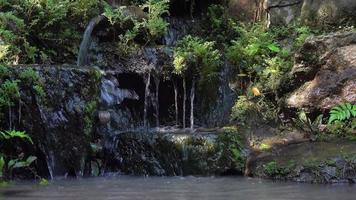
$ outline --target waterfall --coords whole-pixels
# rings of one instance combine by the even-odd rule
[[[156,87],[155,90],[155,107],[156,123],[156,127],[159,127],[160,123],[159,118],[159,89],[160,79],[157,74],[157,76],[154,76],[155,86]]]
[[[178,126],[179,122],[179,115],[178,111],[179,113],[178,106],[178,90],[176,81],[173,81],[174,92],[175,106],[175,116],[176,126]]]
[[[85,30],[82,41],[80,45],[79,54],[78,52],[77,66],[82,66],[88,64],[87,62],[88,62],[87,56],[91,41],[91,35],[94,28],[97,24],[105,18],[105,16],[104,15],[100,15],[92,19],[91,20]]]
[[[139,100],[139,97],[135,91],[121,88],[119,88],[119,84],[117,80],[113,77],[109,78],[105,78],[102,80],[101,87],[101,101],[108,107],[119,104],[125,99]]]
[[[192,82],[192,86],[191,88],[190,99],[191,103],[190,106],[191,110],[190,115],[190,127],[193,131],[194,127],[194,107],[195,91],[195,81],[193,78]]]
[[[144,127],[147,128],[148,128],[148,119],[147,115],[149,103],[150,91],[149,87],[150,85],[151,74],[149,73],[148,73],[146,78],[145,79],[145,93],[144,110]]]
[[[186,128],[186,121],[185,123],[186,115],[186,100],[187,98],[186,91],[187,93],[186,88],[186,80],[184,76],[183,81],[183,91],[184,89],[183,94],[184,92],[183,97],[183,128]]]

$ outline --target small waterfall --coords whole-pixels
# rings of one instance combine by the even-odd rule
[[[119,88],[119,84],[117,80],[113,77],[109,78],[110,79],[105,78],[102,80],[101,91],[101,99],[102,103],[106,105],[108,107],[122,103],[123,100],[126,99],[138,100],[140,98],[139,97],[135,91],[126,89]]]
[[[195,81],[193,78],[192,83],[192,84],[190,96],[190,104],[191,102],[190,106],[191,110],[190,115],[190,127],[193,131],[194,127],[194,107],[195,91]]]
[[[154,75],[155,87],[155,96],[154,100],[155,106],[154,104],[155,109],[156,125],[156,127],[159,127],[160,123],[159,118],[159,90],[160,78],[156,75],[155,77]]]
[[[78,52],[77,66],[82,66],[88,64],[87,54],[91,43],[91,35],[96,25],[106,17],[104,15],[100,15],[92,19],[91,20],[85,30],[82,41],[80,45],[79,54]]]
[[[179,124],[179,117],[178,102],[178,93],[177,82],[175,81],[173,81],[174,92],[175,108],[175,116],[176,126],[180,125]]]
[[[150,91],[150,83],[151,75],[149,72],[146,76],[145,81],[145,93],[144,110],[144,127],[147,128],[148,128],[148,119],[147,115],[149,103]]]
[[[186,84],[186,80],[184,76],[183,81],[183,94],[184,92],[183,97],[183,123],[182,121],[183,125],[183,128],[186,128],[186,105],[187,93]]]

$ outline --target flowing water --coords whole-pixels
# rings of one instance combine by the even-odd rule
[[[19,200],[42,200],[46,199],[57,200],[65,200],[69,199],[82,200],[107,200],[111,199],[130,200],[230,200],[228,199],[241,200],[311,200],[354,200],[356,196],[356,185],[317,185],[280,182],[274,182],[263,180],[238,177],[225,177],[219,178],[205,177],[201,178],[197,177],[151,177],[147,178],[141,177],[119,176],[117,177],[111,177],[95,178],[75,180],[58,180],[53,182],[47,186],[39,186],[32,183],[20,183],[7,188],[0,189],[0,199]]]

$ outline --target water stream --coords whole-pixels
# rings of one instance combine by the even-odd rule
[[[104,15],[100,15],[92,19],[91,20],[88,25],[84,33],[82,41],[80,45],[79,54],[78,52],[77,66],[82,66],[88,64],[87,56],[91,41],[91,36],[94,29],[97,24],[105,18],[105,16]]]
[[[341,200],[354,200],[356,195],[356,185],[319,185],[301,184],[285,182],[273,182],[266,180],[231,177],[216,178],[210,177],[150,177],[146,178],[142,177],[118,176],[110,177],[94,178],[74,180],[57,180],[51,183],[47,186],[42,186],[29,182],[24,182],[5,188],[0,188],[0,199],[15,200],[44,200],[48,199],[55,200],[67,200],[71,199],[82,200],[114,199],[127,200],[210,200],[248,199],[249,200],[332,200],[336,199]]]

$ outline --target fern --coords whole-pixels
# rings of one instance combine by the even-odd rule
[[[353,105],[349,103],[343,103],[345,104],[341,104],[332,108],[330,112],[330,117],[328,123],[330,124],[336,121],[344,121],[349,119],[352,117],[356,117],[356,105]]]

